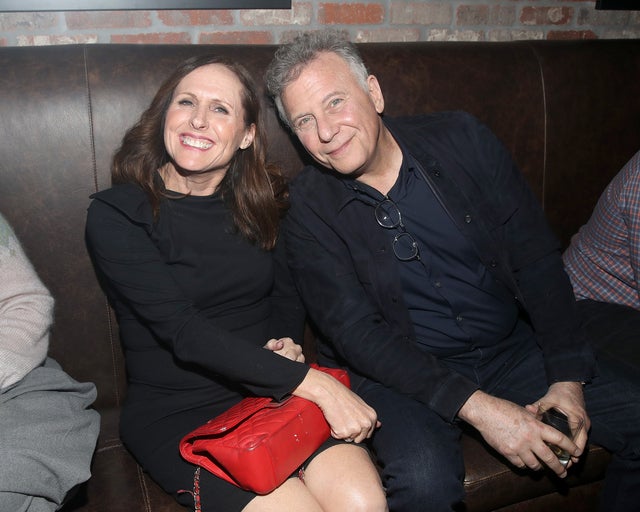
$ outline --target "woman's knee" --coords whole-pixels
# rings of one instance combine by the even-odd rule
[[[371,488],[367,490],[363,489],[352,493],[348,500],[345,503],[345,507],[334,510],[348,510],[351,512],[388,512],[388,507],[385,493],[380,489]]]
[[[329,448],[314,458],[305,472],[304,480],[311,493],[318,499],[325,511],[385,512],[387,508],[386,497],[378,471],[372,461],[368,451],[363,446],[342,444]]]

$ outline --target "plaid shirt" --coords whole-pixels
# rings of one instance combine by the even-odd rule
[[[639,287],[640,273],[640,150],[621,170],[611,182],[600,198],[590,219],[571,240],[571,244],[563,256],[566,270],[570,277],[577,299],[590,299],[602,302],[616,303],[640,309],[640,292]]]

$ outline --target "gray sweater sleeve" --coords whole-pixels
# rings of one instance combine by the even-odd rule
[[[49,331],[52,321],[54,300],[37,275],[35,270],[29,261],[12,229],[4,218],[0,214],[0,389],[3,389],[22,379],[25,375],[44,361],[47,354],[49,341]]]

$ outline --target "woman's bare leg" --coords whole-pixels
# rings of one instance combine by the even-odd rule
[[[241,512],[324,512],[320,505],[302,481],[298,477],[287,479],[283,484],[268,495],[258,496],[251,501]]]
[[[379,475],[367,451],[362,447],[355,444],[339,444],[326,449],[312,460],[306,470],[304,479],[307,487],[311,493],[318,501],[325,512],[384,512],[388,510],[386,499]]]

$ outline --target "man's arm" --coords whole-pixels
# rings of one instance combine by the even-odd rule
[[[624,193],[624,203],[622,207],[625,213],[625,220],[628,225],[628,239],[630,258],[630,264],[635,277],[636,293],[636,303],[640,298],[640,153],[638,151],[625,167],[625,171],[629,173]]]
[[[52,321],[54,300],[40,280],[24,252],[12,229],[0,214],[0,388],[4,388],[20,380],[30,371],[44,361],[48,351],[49,331]]]
[[[283,233],[287,240],[288,260],[296,283],[311,319],[343,360],[356,372],[426,404],[448,421],[452,421],[463,402],[477,389],[477,385],[440,364],[436,358],[417,347],[414,340],[404,336],[389,325],[364,288],[366,277],[362,275],[362,268],[357,269],[347,248],[338,234],[309,208],[308,202],[292,189],[292,207],[283,226]]]
[[[499,219],[506,219],[504,225],[497,228],[507,263],[517,285],[520,301],[524,306],[535,331],[536,338],[544,356],[547,382],[586,381],[593,377],[595,370],[595,359],[579,323],[572,286],[566,273],[562,262],[559,242],[550,227],[540,203],[529,186],[525,178],[502,143],[488,127],[476,121],[470,125],[468,133],[469,145],[475,149],[474,160],[478,161],[482,174],[485,195],[494,209],[494,216]]]
[[[579,324],[575,308],[575,299],[568,277],[564,271],[558,243],[549,227],[541,207],[521,173],[500,141],[482,124],[469,135],[478,151],[476,159],[483,163],[489,187],[486,193],[497,212],[496,217],[507,219],[501,234],[508,263],[513,273],[520,298],[529,316],[545,361],[546,375],[539,376],[550,385],[547,393],[539,400],[560,408],[570,416],[582,418],[588,423],[580,381],[587,380],[594,375],[594,358]],[[516,465],[538,469],[542,461],[562,477],[567,473],[545,443],[559,444],[575,456],[579,456],[586,442],[586,429],[573,445],[567,438],[558,439],[558,432],[535,419],[536,407],[531,403],[525,408],[477,391],[460,409],[459,417],[478,429],[487,441]]]

